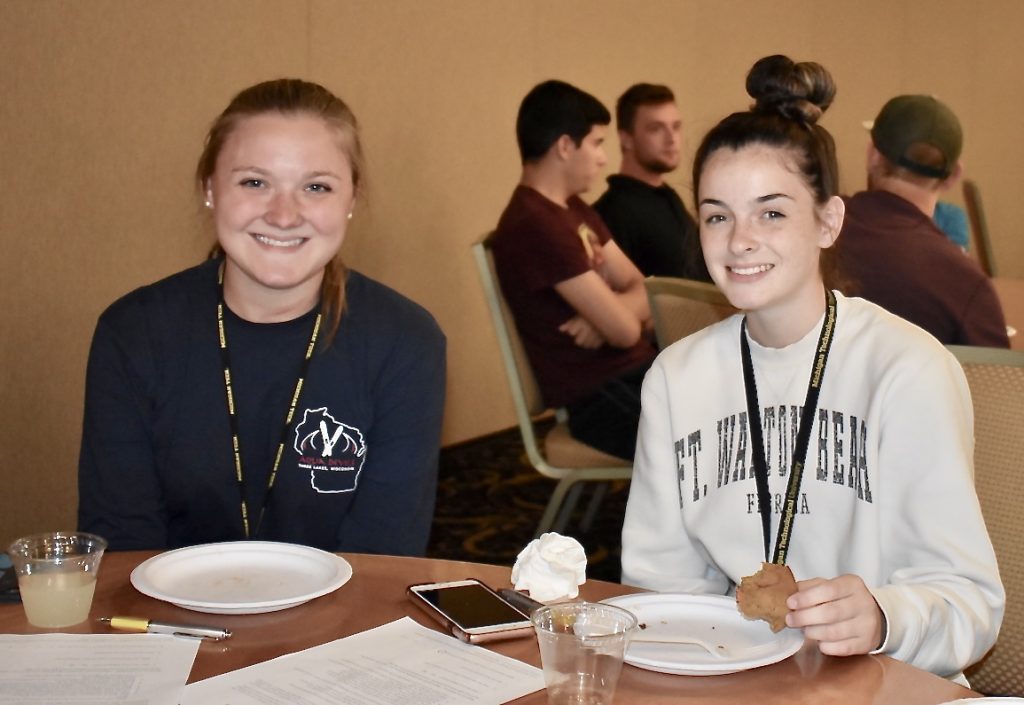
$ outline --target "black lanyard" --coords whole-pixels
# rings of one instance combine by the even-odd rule
[[[815,363],[812,369],[798,429],[796,444],[793,450],[789,480],[772,562],[778,564],[785,563],[796,511],[796,504],[823,377],[836,323],[837,310],[835,294],[826,289],[827,308],[817,344]],[[758,509],[761,516],[765,559],[769,561],[771,508],[771,501],[768,485],[768,474],[760,410],[753,367],[746,330],[746,318],[742,321],[740,341],[748,415],[752,445],[753,464],[758,496]]]
[[[258,533],[274,486],[278,469],[287,441],[288,433],[301,393],[318,336],[322,315],[318,311],[313,327],[310,339],[281,432],[281,436],[254,531],[250,532],[249,512],[244,492],[244,478],[241,455],[238,421],[233,391],[227,340],[224,322],[223,267],[219,276],[220,293],[217,308],[217,322],[229,419],[232,436],[232,449],[236,478],[240,500],[241,515],[245,538],[251,538]]]

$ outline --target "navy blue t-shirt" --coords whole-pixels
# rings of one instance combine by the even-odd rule
[[[79,480],[79,527],[108,538],[112,549],[160,549],[244,538],[216,323],[218,260],[208,262],[126,295],[100,316],[90,353]],[[349,272],[345,313],[333,342],[314,353],[263,520],[254,538],[298,543],[335,551],[423,555],[433,514],[445,378],[445,339],[433,318],[421,307],[368,277]],[[255,528],[266,493],[267,482],[316,312],[283,323],[255,325],[227,311],[225,315],[250,525]]]

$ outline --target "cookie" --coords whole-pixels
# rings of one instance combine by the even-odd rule
[[[762,619],[768,622],[773,632],[778,632],[785,627],[785,618],[789,610],[786,605],[786,599],[798,589],[791,570],[788,566],[765,562],[758,572],[742,579],[736,591],[736,597],[738,608],[745,618],[752,620]]]

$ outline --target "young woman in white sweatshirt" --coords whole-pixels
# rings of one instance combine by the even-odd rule
[[[973,486],[973,414],[967,383],[955,358],[924,331],[866,301],[844,296],[830,287],[830,255],[843,221],[833,139],[817,122],[836,92],[830,75],[822,66],[773,55],[755,63],[746,81],[755,106],[725,118],[702,140],[693,170],[702,248],[712,279],[742,313],[672,345],[659,356],[645,380],[635,466],[623,533],[623,583],[665,592],[731,594],[742,577],[757,572],[762,561],[786,562],[798,580],[798,591],[788,599],[787,625],[801,629],[829,655],[884,653],[942,675],[954,675],[983,656],[996,639],[1006,598]],[[762,466],[763,489],[759,492],[756,465]],[[799,442],[802,419],[806,450]]]

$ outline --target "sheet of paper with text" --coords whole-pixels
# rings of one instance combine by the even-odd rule
[[[181,705],[386,705],[498,705],[544,688],[544,678],[540,669],[480,647],[466,644],[405,617],[373,629],[313,648],[198,682],[186,686]]]
[[[120,705],[178,705],[199,647],[199,639],[183,639],[167,635],[143,634],[118,635],[41,634],[37,635],[0,635],[0,703],[63,705]]]

